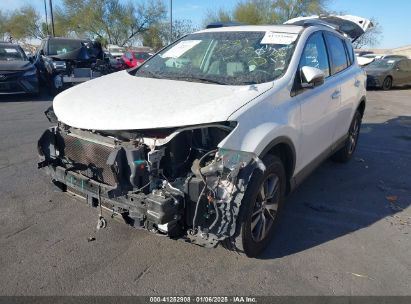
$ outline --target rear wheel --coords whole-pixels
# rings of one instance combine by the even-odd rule
[[[384,80],[382,85],[382,89],[385,90],[390,90],[392,87],[392,82],[393,82],[391,77],[389,76],[387,76]]]
[[[255,169],[241,204],[240,213],[238,218],[237,227],[235,235],[223,241],[222,244],[225,248],[250,257],[256,257],[266,248],[269,243],[275,229],[283,205],[286,186],[286,176],[284,167],[281,161],[278,157],[271,155],[267,155],[263,161],[266,167],[264,173],[259,169]]]
[[[357,146],[359,135],[362,117],[360,112],[357,110],[354,116],[348,132],[348,136],[346,140],[345,145],[332,156],[332,160],[343,163],[349,161],[354,153]]]

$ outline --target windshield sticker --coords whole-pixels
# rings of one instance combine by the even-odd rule
[[[179,57],[198,44],[203,40],[186,40],[180,42],[176,45],[174,46],[166,52],[160,57],[164,58],[177,58]]]
[[[6,53],[17,53],[18,52],[17,49],[10,48],[6,48],[4,49]]]
[[[388,63],[395,63],[395,60],[388,60]]]
[[[274,32],[268,31],[270,32],[266,32],[263,38],[260,43],[263,44],[290,44],[294,42],[297,38],[298,34],[286,33],[282,33]]]

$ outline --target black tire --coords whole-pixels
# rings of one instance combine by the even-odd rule
[[[392,87],[393,80],[391,76],[387,76],[384,80],[382,85],[382,89],[385,91],[390,90]]]
[[[269,243],[277,225],[279,217],[283,208],[286,188],[286,176],[284,167],[279,157],[272,155],[266,155],[263,160],[267,170],[263,172],[257,168],[254,171],[243,198],[241,205],[235,234],[221,243],[225,248],[233,252],[250,257],[256,257],[266,248]],[[267,181],[267,193],[269,193],[268,188],[271,178],[273,182],[273,198],[267,199],[264,204],[261,191],[263,186]],[[267,230],[263,237],[262,227]],[[255,215],[258,210],[262,210],[259,215]],[[255,223],[259,216],[260,221]],[[273,181],[277,179],[277,184]],[[251,228],[254,223],[254,229]],[[262,237],[260,240],[258,236]]]
[[[355,113],[348,132],[348,136],[345,143],[343,147],[334,154],[331,158],[334,161],[342,163],[348,162],[350,160],[356,149],[360,132],[362,117],[361,113],[357,110]]]
[[[50,97],[55,97],[59,92],[57,88],[55,86],[53,81],[51,79],[49,82],[48,80],[47,86],[47,90]]]

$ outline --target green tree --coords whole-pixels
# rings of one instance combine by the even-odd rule
[[[0,42],[1,40],[5,40],[7,39],[8,29],[8,18],[9,18],[7,13],[0,10]]]
[[[44,38],[48,34],[43,31],[44,29],[40,14],[36,10],[32,5],[26,5],[16,10],[11,13],[6,23],[5,27],[14,39],[19,40],[23,40],[27,38],[36,38],[40,39]]]
[[[327,4],[330,0],[243,0],[236,4],[232,12],[222,11],[225,14],[221,15],[221,8],[220,10],[208,12],[204,19],[205,20],[205,24],[210,21],[227,21],[223,19],[226,15],[232,20],[246,24],[280,24],[292,18],[300,16],[305,16],[315,14],[323,14],[327,12]]]
[[[139,3],[131,2],[125,2],[117,0],[63,0],[63,5],[57,9],[60,20],[65,20],[69,31],[76,33],[79,36],[86,36],[93,38],[106,39],[108,43],[123,46],[131,43],[138,38],[154,24],[165,17],[166,12],[166,8],[162,0],[154,0],[140,1]]]
[[[146,31],[142,34],[142,41],[144,46],[148,46],[152,48],[152,49],[156,51],[162,48],[164,45],[161,35],[161,24],[157,24],[152,26]]]
[[[155,50],[158,50],[168,44],[180,38],[185,35],[193,32],[198,29],[193,25],[191,20],[183,19],[178,19],[173,21],[173,29],[172,36],[170,36],[170,26],[169,22],[164,22],[156,24],[150,27],[147,31],[143,33],[143,46],[149,46]]]
[[[209,24],[215,22],[226,22],[233,21],[234,19],[231,12],[228,11],[223,9],[224,8],[220,8],[217,10],[208,10],[204,19],[203,20],[203,26],[205,27]]]
[[[290,19],[301,16],[318,15],[327,13],[327,8],[328,0],[277,0],[272,2],[272,7],[278,19],[278,21],[282,23]]]

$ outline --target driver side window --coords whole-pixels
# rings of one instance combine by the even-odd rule
[[[322,33],[321,32],[317,32],[310,36],[306,43],[305,47],[300,60],[299,69],[300,69],[304,66],[314,67],[319,69],[323,71],[326,77],[330,76],[330,70],[327,51],[326,48]]]

